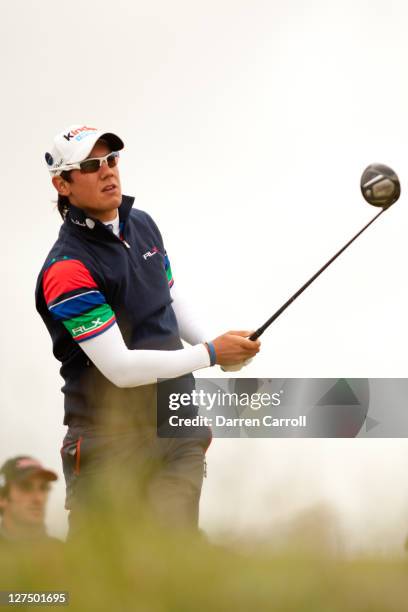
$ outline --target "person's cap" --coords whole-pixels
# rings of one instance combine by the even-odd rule
[[[3,488],[13,482],[23,481],[34,476],[38,476],[48,481],[56,481],[58,478],[57,474],[51,470],[47,469],[37,460],[28,456],[19,456],[8,460],[4,463],[0,469],[0,487]]]
[[[45,153],[45,158],[49,172],[54,176],[59,174],[65,170],[70,170],[70,164],[75,164],[86,159],[97,141],[101,138],[107,141],[112,151],[118,151],[124,149],[124,143],[116,134],[109,132],[105,132],[97,128],[80,125],[73,125],[64,130],[55,137],[51,151]]]

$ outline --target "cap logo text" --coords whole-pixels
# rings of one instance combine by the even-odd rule
[[[86,134],[82,134],[80,133],[92,131],[97,131],[97,128],[87,127],[88,126],[84,126],[71,131],[67,133],[69,134],[64,134],[64,137],[68,142],[73,138],[79,135],[80,136],[79,140],[80,139]]]

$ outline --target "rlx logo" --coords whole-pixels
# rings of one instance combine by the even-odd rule
[[[144,260],[146,260],[150,257],[153,257],[155,254],[159,252],[159,250],[157,247],[153,247],[152,249],[148,251],[144,254],[143,255]]]
[[[102,322],[100,318],[97,318],[90,323],[90,325],[82,325],[79,327],[73,329],[72,332],[73,335],[76,336],[96,328],[102,325]]]

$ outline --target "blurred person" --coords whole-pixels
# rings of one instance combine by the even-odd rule
[[[57,480],[56,473],[43,467],[40,462],[30,456],[17,456],[6,461],[0,469],[0,514],[1,518],[0,533],[0,548],[6,545],[25,544],[58,545],[62,544],[60,541],[47,535],[45,523],[46,508],[50,490],[50,483]]]
[[[134,197],[122,195],[118,164],[120,152],[125,146],[116,134],[77,124],[59,133],[45,159],[58,195],[58,209],[63,220],[58,238],[48,255],[38,277],[36,289],[36,306],[52,338],[54,355],[61,363],[65,414],[64,423],[68,428],[61,451],[67,488],[66,507],[70,512],[70,533],[74,532],[82,514],[95,502],[95,508],[105,507],[109,482],[114,482],[116,500],[121,500],[123,509],[132,509],[134,503],[128,496],[138,488],[139,499],[147,499],[153,515],[171,525],[182,524],[196,528],[206,452],[211,439],[209,427],[187,427],[173,437],[160,437],[156,433],[165,431],[168,423],[168,407],[156,406],[156,386],[158,379],[171,380],[171,391],[190,392],[194,387],[193,371],[219,364],[225,369],[239,369],[259,352],[260,342],[248,340],[251,331],[231,331],[213,339],[203,324],[192,312],[188,298],[175,287],[170,263],[159,229],[148,214],[133,207]],[[197,406],[189,405],[178,413],[185,418],[197,416]],[[189,254],[201,265],[202,255]],[[184,349],[182,339],[191,345]]]

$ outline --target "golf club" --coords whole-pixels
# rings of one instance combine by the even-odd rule
[[[361,177],[360,186],[362,194],[366,201],[373,206],[380,207],[382,210],[368,223],[350,240],[328,261],[297,291],[259,328],[248,338],[251,340],[255,340],[263,334],[264,332],[313,282],[327,268],[377,219],[393,204],[397,201],[400,196],[400,184],[397,174],[389,167],[382,164],[370,164],[364,171]]]

